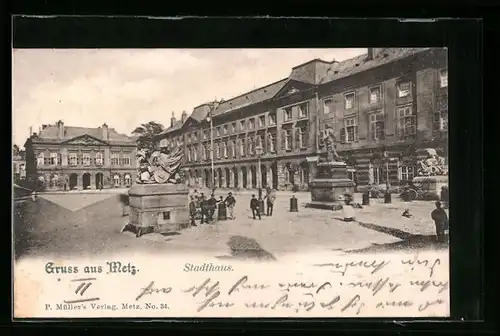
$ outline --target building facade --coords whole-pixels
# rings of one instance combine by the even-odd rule
[[[131,138],[117,132],[105,124],[97,128],[89,128],[65,126],[61,120],[54,125],[43,125],[38,133],[32,134],[25,144],[26,156],[26,173],[29,180],[46,190],[67,190],[129,187],[135,180],[137,175],[136,168],[136,142]]]
[[[268,186],[280,190],[290,190],[294,186],[300,190],[307,190],[310,182],[314,177],[316,165],[321,156],[327,157],[321,136],[326,128],[333,128],[337,137],[337,151],[347,160],[350,176],[358,186],[387,183],[398,186],[415,176],[420,149],[431,148],[447,159],[448,83],[446,49],[420,48],[370,48],[366,54],[340,62],[315,59],[293,68],[288,78],[220,103],[214,108],[207,104],[196,107],[190,117],[184,112],[179,122],[172,117],[171,124],[158,138],[159,144],[171,141],[185,149],[184,173],[188,184],[192,186],[211,186],[248,189]]]

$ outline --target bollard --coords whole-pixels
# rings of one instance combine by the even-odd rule
[[[392,196],[390,192],[386,192],[384,195],[384,203],[386,203],[387,204],[392,203]]]
[[[262,215],[266,214],[265,213],[265,211],[264,200],[260,199],[259,200],[259,213]]]
[[[296,197],[294,196],[293,195],[290,199],[290,212],[298,212],[298,201]]]
[[[369,192],[367,192],[362,194],[362,205],[370,205],[370,196]]]

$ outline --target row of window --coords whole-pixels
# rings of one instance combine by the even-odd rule
[[[370,165],[369,168],[369,183],[377,185],[378,184],[385,183],[387,176],[387,172],[382,168],[378,166]],[[398,168],[398,181],[412,181],[415,176],[415,166],[399,165]]]
[[[81,166],[79,165],[88,166],[100,166],[104,165],[104,155],[101,153],[97,153],[92,158],[90,154],[84,153],[81,156],[76,153],[69,153],[68,158],[68,164],[71,166]],[[43,154],[45,153],[40,153],[37,158],[37,166],[52,165],[57,165],[62,164],[61,154],[57,153],[50,153],[48,158]],[[118,154],[111,154],[111,160],[110,158],[111,165],[117,166],[120,165],[131,165],[131,159],[128,154],[122,155],[122,157]]]
[[[382,89],[381,85],[377,85],[369,88],[369,104],[375,104],[380,102],[382,98]],[[406,81],[397,84],[397,97],[402,98],[407,97],[411,95],[412,82]],[[356,94],[353,90],[353,92],[344,93],[344,108],[346,113],[355,108]],[[439,84],[441,88],[448,87],[448,73],[447,69],[442,69],[439,73]],[[323,110],[325,114],[328,114],[334,112],[334,103],[333,98],[327,98],[323,100],[324,109]]]
[[[412,105],[397,107],[397,134],[403,137],[415,135],[417,129],[416,116]],[[381,111],[376,111],[369,114],[368,127],[369,140],[384,140],[386,133],[386,115]],[[358,121],[357,117],[348,117],[343,120],[343,127],[340,132],[340,141],[346,143],[353,142],[358,140]],[[448,109],[444,110],[437,110],[433,116],[433,130],[447,130],[448,126]]]
[[[275,133],[267,133],[267,141],[264,141],[264,135],[257,135],[254,137],[248,137],[244,139],[230,140],[226,142],[218,142],[214,144],[214,158],[218,159],[223,158],[236,158],[238,151],[240,157],[246,156],[261,155],[265,153],[275,153],[276,149],[276,144],[277,138]],[[198,159],[198,153],[201,146],[201,156],[202,160],[207,160],[211,159],[210,143],[204,143],[199,146],[194,145],[187,148],[187,158],[188,162],[196,162]],[[309,134],[308,127],[296,127],[295,132],[296,148],[303,149],[308,147]],[[293,140],[294,134],[293,129],[282,130],[282,149],[288,151],[293,150],[294,144]]]
[[[269,112],[261,115],[215,127],[213,137],[219,137],[240,132],[276,126],[276,113]],[[309,116],[309,102],[292,105],[282,108],[283,124],[294,120],[307,119]],[[402,127],[403,133],[407,135],[414,134],[415,123],[413,122],[414,118],[409,115],[412,111],[407,112],[398,112],[398,117],[406,126]],[[402,98],[410,96],[412,91],[412,81],[405,81],[397,84],[397,97]],[[356,96],[356,92],[352,91],[344,94],[344,112],[349,113],[355,108]],[[379,103],[382,98],[382,85],[376,85],[369,88],[369,103],[374,104]],[[334,113],[334,102],[333,98],[325,98],[323,101],[323,110],[325,114]],[[440,87],[448,87],[448,72],[446,68],[439,71],[439,83]],[[187,142],[191,143],[199,141],[198,130],[187,135]],[[435,124],[440,123],[439,129],[446,128],[446,119],[441,116],[435,115]],[[210,130],[206,129],[201,132],[201,140],[207,140],[211,138]],[[346,129],[346,133],[353,134],[353,128]],[[399,116],[400,113],[408,113],[403,117]],[[178,146],[181,141],[178,137],[176,142]],[[443,114],[447,114],[447,107],[446,110]],[[354,127],[354,125],[350,125],[349,127]]]

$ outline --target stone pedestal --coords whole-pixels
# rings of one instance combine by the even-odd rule
[[[412,181],[413,184],[422,188],[423,194],[423,200],[439,200],[440,198],[441,190],[443,186],[448,186],[448,175],[441,175],[439,176],[423,176],[415,177]]]
[[[307,203],[305,207],[312,208],[334,210],[339,210],[342,208],[343,200],[343,195],[348,194],[353,195],[355,186],[354,182],[348,178],[347,171],[347,165],[343,162],[327,162],[325,163],[318,163],[316,174],[311,183],[311,202]]]
[[[188,205],[188,188],[183,184],[135,184],[129,190],[129,203],[130,207],[129,222],[122,231],[130,231],[135,233],[137,237],[147,233],[157,232],[162,233],[173,232],[178,231],[189,226],[190,224]]]

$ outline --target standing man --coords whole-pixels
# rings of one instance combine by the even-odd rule
[[[195,222],[197,207],[196,209],[196,204],[195,200],[193,196],[190,196],[189,209],[190,216],[191,222],[191,226],[197,226]]]
[[[214,214],[217,207],[217,199],[216,199],[214,194],[211,194],[211,198],[207,201],[208,209],[208,214],[209,212],[208,218],[212,223],[214,215]]]
[[[266,196],[267,210],[266,216],[272,216],[274,203],[276,198],[276,195],[273,189],[268,189],[268,192]]]
[[[442,243],[445,242],[445,230],[448,230],[448,217],[445,211],[441,206],[441,202],[436,200],[435,204],[436,208],[431,213],[431,217],[434,221],[436,230],[437,243],[438,242]]]
[[[201,194],[198,200],[199,200],[199,204],[201,209],[201,219],[200,224],[207,223],[208,225],[208,206],[207,201],[203,193],[201,193]]]
[[[259,211],[259,201],[256,199],[254,194],[253,193],[250,203],[250,207],[252,211],[253,219],[256,219],[256,216],[258,216],[260,221],[261,219],[261,215]]]
[[[231,220],[235,220],[234,209],[236,202],[236,201],[231,192],[229,192],[227,198],[226,196],[225,202],[227,206],[229,218],[231,218]]]

